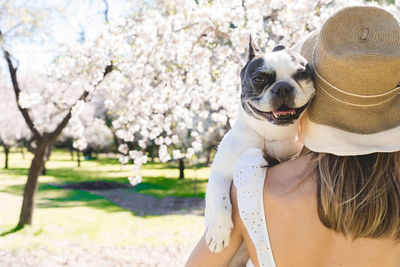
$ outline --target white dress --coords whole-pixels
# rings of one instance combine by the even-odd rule
[[[259,149],[254,148],[248,150],[238,158],[235,169],[233,173],[233,181],[237,189],[237,200],[239,213],[245,227],[256,249],[258,259],[260,266],[269,267],[275,267],[275,264],[269,239],[268,230],[265,217],[263,197],[263,189],[267,167],[265,167],[267,163],[263,157],[263,152]],[[250,259],[246,266],[249,267],[253,267],[253,264]]]

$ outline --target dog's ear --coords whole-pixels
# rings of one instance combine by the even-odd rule
[[[279,44],[275,46],[272,50],[272,52],[275,52],[280,51],[285,49],[287,48],[283,45]]]
[[[245,71],[248,65],[248,63],[241,69],[240,73],[240,77],[243,82],[244,79]]]
[[[248,61],[250,61],[256,56],[262,54],[262,51],[260,49],[253,40],[251,35],[250,34],[249,41],[249,52]]]

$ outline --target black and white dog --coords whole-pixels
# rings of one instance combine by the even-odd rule
[[[231,216],[230,188],[233,179],[232,174],[237,158],[248,149],[253,148],[266,149],[267,154],[280,161],[285,161],[298,155],[302,148],[302,144],[298,137],[299,131],[299,119],[308,105],[315,91],[311,77],[311,71],[305,59],[300,55],[281,45],[276,46],[271,53],[264,53],[255,45],[250,36],[248,62],[241,71],[241,103],[238,119],[232,128],[224,137],[219,146],[210,170],[210,179],[207,187],[205,219],[207,231],[206,236],[206,241],[211,251],[217,253],[229,244],[231,230],[233,226]]]

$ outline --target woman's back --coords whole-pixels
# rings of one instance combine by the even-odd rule
[[[315,170],[304,177],[305,170],[310,167],[311,155],[307,155],[295,160],[283,163],[268,169],[263,192],[263,198],[269,237],[276,266],[305,266],[309,267],[316,266],[322,266],[326,267],[333,266],[361,266],[366,267],[370,266],[389,267],[400,266],[400,245],[392,239],[380,239],[360,238],[353,241],[350,236],[346,238],[343,234],[337,233],[322,224],[318,215],[317,194],[317,176]],[[256,250],[242,221],[239,220],[245,241],[252,261],[257,262]],[[237,209],[237,199],[233,193],[234,209]],[[237,210],[233,216],[239,216]]]

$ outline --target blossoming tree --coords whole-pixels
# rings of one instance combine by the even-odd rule
[[[0,141],[3,147],[5,155],[5,168],[8,168],[9,164],[9,152],[11,147],[15,147],[25,139],[30,139],[30,133],[28,128],[21,114],[18,109],[14,99],[13,93],[8,83],[3,83],[0,87]]]
[[[246,51],[250,34],[254,35],[262,49],[267,51],[279,43],[290,46],[303,38],[310,32],[318,28],[326,18],[339,9],[352,4],[360,4],[364,2],[360,0],[349,1],[345,0],[289,1],[272,0],[266,1],[229,1],[215,0],[211,1],[163,0],[153,6],[149,3],[143,5],[133,14],[120,21],[120,33],[127,41],[126,56],[118,60],[116,67],[120,70],[109,77],[102,86],[105,92],[107,108],[116,115],[113,125],[118,136],[127,142],[137,142],[142,149],[129,153],[126,146],[121,146],[124,154],[121,162],[126,162],[130,156],[136,163],[133,169],[137,170],[146,158],[144,150],[147,144],[154,142],[159,146],[159,155],[161,162],[173,159],[191,158],[194,154],[203,152],[209,143],[214,147],[236,118],[239,102],[240,86],[239,71],[245,65]],[[386,7],[395,12],[399,12],[393,5]],[[217,132],[222,129],[222,133]]]
[[[327,17],[337,10],[351,4],[363,3],[363,0],[330,0],[302,1],[258,0],[251,1],[239,0],[228,1],[216,0],[176,0],[142,1],[127,0],[133,10],[122,16],[106,17],[107,23],[97,35],[83,41],[61,46],[58,56],[50,67],[42,85],[34,88],[20,86],[18,78],[18,64],[11,52],[12,42],[7,40],[6,31],[0,31],[0,41],[2,54],[8,68],[18,108],[34,139],[35,151],[24,192],[24,196],[19,225],[31,224],[34,198],[39,173],[44,164],[49,147],[70,121],[75,133],[82,137],[85,127],[79,118],[87,100],[96,92],[104,96],[106,107],[115,119],[112,123],[117,135],[126,142],[136,142],[139,149],[131,149],[126,145],[120,145],[121,162],[126,163],[130,158],[134,160],[134,171],[147,161],[145,149],[148,144],[154,143],[158,146],[160,161],[168,161],[173,157],[177,159],[189,158],[205,150],[208,144],[215,145],[236,118],[240,92],[239,70],[244,66],[249,35],[253,34],[262,48],[268,50],[278,42],[289,46],[303,38],[311,31],[318,28]],[[391,11],[399,12],[392,4]],[[131,181],[140,181],[139,175]]]
[[[90,156],[91,152],[96,152],[107,149],[114,144],[114,135],[111,129],[106,124],[105,119],[106,111],[103,104],[104,100],[94,97],[91,102],[86,103],[79,117],[79,127],[78,131],[73,121],[70,122],[62,133],[58,140],[58,141],[75,140],[75,142],[71,145],[70,149],[75,149],[78,153],[78,166],[80,166],[80,157],[79,155],[82,150]]]
[[[34,198],[38,183],[38,178],[42,170],[51,145],[70,121],[74,124],[77,132],[83,132],[84,127],[79,119],[79,115],[83,108],[84,104],[102,81],[112,70],[111,56],[113,56],[112,47],[117,43],[114,37],[105,29],[103,34],[85,42],[65,45],[60,52],[60,56],[49,66],[45,81],[36,87],[22,87],[18,78],[18,60],[11,55],[9,48],[12,44],[0,30],[0,36],[2,53],[7,66],[18,109],[22,115],[33,139],[34,156],[29,169],[27,182],[24,189],[24,195],[18,227],[22,227],[27,224],[31,224],[34,204]]]

